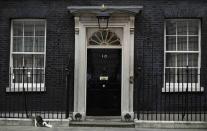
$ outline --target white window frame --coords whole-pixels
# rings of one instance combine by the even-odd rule
[[[44,74],[43,76],[44,78],[43,77],[44,82],[42,83],[24,83],[13,83],[13,76],[10,75],[13,74],[13,54],[30,54],[34,55],[37,54],[44,55],[44,67],[42,68],[34,68],[37,69],[44,69],[44,71],[43,73],[45,74],[46,59],[46,41],[47,27],[47,23],[46,19],[12,19],[11,22],[10,40],[10,69],[9,67],[10,72],[9,77],[9,87],[6,88],[6,92],[21,92],[25,91],[30,92],[41,92],[46,91],[45,82],[45,76]],[[37,36],[40,37],[44,37],[44,52],[13,52],[13,24],[15,20],[15,22],[18,21],[25,22],[33,21],[44,22],[45,24],[45,32],[44,36]],[[33,36],[24,36],[24,22],[23,24],[23,36],[21,36],[23,39],[23,47],[24,45],[24,38],[27,37],[36,37],[35,32],[35,26],[34,28],[34,32]],[[17,37],[19,36],[14,36]]]
[[[186,92],[186,88],[188,92],[203,92],[204,90],[204,88],[200,86],[200,77],[201,59],[201,20],[197,19],[166,19],[164,23],[164,81],[163,85],[162,92]],[[197,83],[174,83],[172,82],[166,83],[166,74],[165,76],[166,70],[166,54],[169,53],[177,53],[175,54],[182,53],[186,53],[186,54],[190,53],[194,53],[198,54],[198,67],[192,67],[193,68],[197,68],[198,70],[198,74]],[[166,37],[168,36],[175,36],[176,38],[176,47],[177,49],[177,45],[178,39],[177,41],[178,36],[187,36],[188,39],[189,37],[190,36],[198,36],[198,51],[167,51],[166,46]],[[198,27],[198,35],[190,35],[189,36],[188,27],[187,25],[187,35],[178,35],[177,32],[177,23],[176,26],[176,35],[167,35],[166,32],[166,27],[167,29],[166,21],[168,20],[172,20],[176,21],[180,20],[184,21],[195,20],[199,20]],[[175,68],[179,69],[179,67],[175,66],[177,67],[167,67],[170,68]],[[187,49],[189,44],[188,40],[187,38]],[[190,67],[189,67],[190,70],[192,68]]]

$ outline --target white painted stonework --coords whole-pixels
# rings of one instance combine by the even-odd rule
[[[135,20],[134,15],[126,14],[118,14],[114,13],[110,18],[109,23],[109,27],[113,32],[113,28],[116,29],[121,29],[121,35],[119,31],[119,36],[122,36],[121,40],[122,58],[122,68],[121,73],[122,71],[121,88],[121,116],[122,120],[125,120],[124,117],[127,113],[131,115],[131,120],[135,119],[134,118],[133,105],[133,91],[134,85],[133,81],[134,73],[134,18]],[[75,114],[80,113],[82,116],[81,120],[85,120],[87,116],[86,115],[86,104],[87,106],[86,100],[87,96],[86,92],[87,88],[87,40],[87,35],[88,30],[95,28],[98,28],[97,17],[93,14],[79,14],[75,16],[75,67],[74,90],[74,109],[73,116],[75,120]],[[130,83],[130,77],[132,78]],[[104,47],[102,48],[106,48],[108,47]]]

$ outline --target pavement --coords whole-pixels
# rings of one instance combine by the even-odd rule
[[[51,128],[41,127],[22,126],[0,126],[0,131],[206,131],[206,129],[160,129],[144,128],[137,128],[139,129],[131,128],[122,128],[106,127],[55,127]]]

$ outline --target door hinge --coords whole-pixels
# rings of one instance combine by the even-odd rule
[[[130,76],[129,81],[130,84],[133,84],[134,82],[134,76]]]

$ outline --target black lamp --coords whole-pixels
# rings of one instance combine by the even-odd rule
[[[108,27],[109,20],[110,16],[109,13],[108,13],[104,10],[106,9],[104,5],[102,5],[102,11],[99,13],[98,13],[97,17],[98,21],[99,29],[107,29]]]

